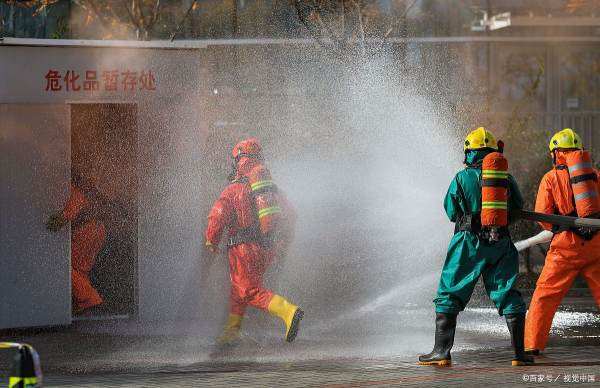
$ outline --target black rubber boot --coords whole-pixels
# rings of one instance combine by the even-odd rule
[[[525,314],[509,314],[505,316],[508,328],[511,335],[511,341],[515,353],[515,357],[512,361],[512,366],[518,366],[533,365],[535,360],[531,357],[525,354],[524,343],[525,319]]]
[[[525,349],[525,355],[532,356],[539,356],[541,355],[541,351],[538,349]]]
[[[294,314],[290,328],[286,336],[286,341],[289,342],[293,342],[298,334],[300,322],[303,319],[304,315],[304,311],[299,308],[297,308]]]
[[[419,365],[451,366],[451,358],[450,351],[453,345],[455,333],[457,314],[452,314],[436,313],[435,345],[431,353],[419,356]]]

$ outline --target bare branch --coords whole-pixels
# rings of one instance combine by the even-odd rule
[[[317,16],[317,20],[320,24],[322,29],[323,27],[327,32],[327,33],[333,44],[337,46],[338,50],[341,50],[344,46],[342,38],[338,37],[335,33],[331,28],[328,23],[323,22],[321,15],[325,13],[321,5],[317,4],[316,7],[318,10]],[[343,5],[342,8],[343,10]]]
[[[545,73],[545,68],[543,59],[538,56],[536,57],[537,67],[535,70],[535,74],[530,74],[530,79],[531,85],[526,88],[525,93],[525,97],[523,100],[529,101],[533,99],[537,93],[542,80]],[[512,121],[517,121],[521,117],[521,112],[527,106],[524,104],[516,104],[513,110],[512,115]],[[520,125],[524,125],[523,123],[532,118],[529,116],[525,116],[521,121]]]
[[[147,27],[148,23],[146,22],[146,18],[144,13],[143,10],[143,2],[142,2],[139,0],[132,0],[132,5],[135,4],[137,5],[138,13],[139,13],[140,23],[143,27],[146,32],[147,32]]]
[[[74,0],[74,3],[81,7],[83,9],[94,13],[102,25],[106,29],[111,29],[110,21],[105,16],[98,8],[96,3],[94,1],[78,0]]]
[[[307,20],[306,9],[307,11],[307,6],[301,4],[299,0],[293,0],[294,7],[296,11],[298,18],[312,37],[326,53],[334,53],[336,57],[339,57],[343,52],[342,46],[339,39],[326,23],[321,18],[321,13],[324,11],[320,5],[314,4],[309,9],[311,15],[315,16],[315,19],[322,31],[327,31],[329,40],[332,44],[327,44],[326,40],[323,36],[323,33],[316,32],[314,28]],[[316,12],[315,6],[320,11]]]
[[[382,43],[385,43],[385,41],[399,24],[399,20],[400,21],[406,17],[408,13],[415,4],[416,4],[417,0],[412,0],[412,2],[406,7],[404,11],[388,29],[386,33],[384,34],[383,38],[384,42]]]
[[[307,21],[302,13],[301,6],[298,2],[298,0],[294,0],[294,4],[297,14],[298,18],[312,37],[326,53],[334,52],[337,57],[341,54],[335,46],[331,47],[325,43],[322,36],[318,34],[314,31],[312,27]]]
[[[360,37],[361,47],[361,51],[363,55],[365,51],[365,36],[363,23],[362,14],[362,10],[359,4],[354,0],[350,0],[350,1],[354,6],[355,9],[357,13],[358,25],[356,28],[358,28],[358,33]]]
[[[149,30],[154,28],[154,26],[156,23],[157,22],[160,10],[161,3],[160,0],[156,0],[153,10],[151,21],[148,27]]]
[[[341,3],[341,8],[342,26],[342,31],[346,32],[346,25],[345,8],[345,0],[342,0]]]
[[[191,13],[191,12],[194,8],[197,1],[198,0],[193,0],[183,17],[181,21],[178,23],[176,31],[172,33],[170,40],[172,42],[175,38],[180,32],[181,28],[183,24],[187,19]]]
[[[376,52],[381,52],[385,46],[389,37],[394,30],[394,29],[398,27],[401,21],[407,22],[405,19],[408,13],[417,2],[417,0],[413,0],[406,6],[404,11],[395,21],[388,29],[384,35],[380,44]]]
[[[129,18],[136,28],[138,32],[142,32],[142,29],[137,19],[134,14],[135,10],[133,9],[130,9],[128,5],[127,6],[128,1],[124,0],[123,2],[129,16]],[[132,8],[134,7],[134,0],[132,0]]]

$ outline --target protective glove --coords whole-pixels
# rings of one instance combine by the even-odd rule
[[[592,240],[595,235],[596,231],[595,229],[584,227],[579,227],[574,230],[574,232],[586,241],[588,241]]]
[[[205,244],[205,248],[211,255],[215,255],[219,253],[219,251],[218,246],[212,244],[212,243],[208,241],[207,240]]]
[[[46,227],[49,231],[56,232],[63,228],[68,222],[60,213],[56,213],[56,214],[51,215],[46,223]]]

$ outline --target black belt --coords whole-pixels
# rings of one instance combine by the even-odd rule
[[[272,246],[274,238],[273,238],[272,234],[266,235],[262,234],[258,228],[259,227],[248,227],[250,228],[239,229],[235,235],[229,237],[228,247],[233,247],[241,244],[248,243],[255,243],[259,244],[262,248],[269,248]]]
[[[575,234],[582,238],[583,240],[588,241],[592,240],[596,235],[598,232],[598,230],[593,230],[588,228],[582,227],[578,228],[571,228],[571,231]]]
[[[456,221],[455,226],[455,234],[462,231],[466,231],[471,232],[475,234],[481,239],[485,240],[489,240],[490,236],[490,228],[486,227],[482,227],[481,222],[481,217],[480,212],[476,214],[469,214],[463,215]],[[497,228],[496,232],[498,233],[500,238],[510,237],[510,233],[508,227],[505,226]]]
[[[572,232],[584,240],[588,241],[592,240],[599,231],[597,230],[584,227],[562,227],[558,225],[552,225],[552,232],[555,234],[563,232],[568,231]],[[577,213],[578,212],[574,211],[566,215],[573,217],[578,217]]]

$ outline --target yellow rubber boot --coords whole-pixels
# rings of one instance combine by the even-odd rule
[[[242,322],[243,316],[238,315],[234,314],[230,314],[227,322],[225,326],[221,335],[217,340],[217,344],[223,346],[230,345],[239,339],[241,326]]]
[[[285,339],[288,343],[294,341],[298,333],[300,321],[303,319],[304,313],[298,306],[294,305],[279,295],[274,295],[268,306],[268,311],[273,315],[278,317],[284,321],[286,328]]]

